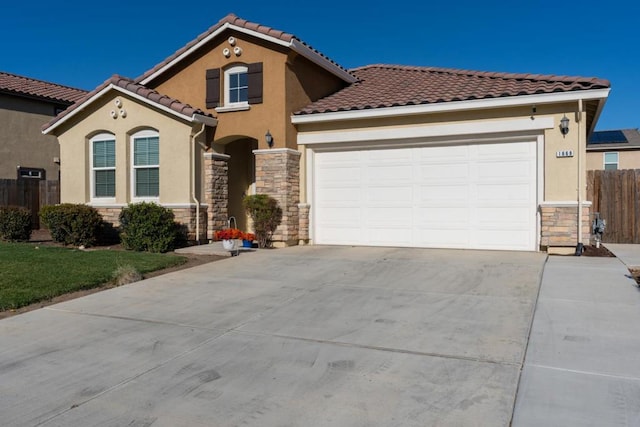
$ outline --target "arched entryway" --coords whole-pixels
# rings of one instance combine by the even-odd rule
[[[243,207],[243,198],[247,195],[255,193],[255,164],[253,150],[258,149],[258,141],[252,138],[245,137],[241,137],[225,144],[225,154],[229,155],[228,166],[229,181],[228,182],[228,216],[236,219],[237,227],[243,231],[248,231],[248,219]]]

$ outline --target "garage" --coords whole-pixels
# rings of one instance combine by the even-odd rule
[[[388,144],[378,148],[374,143],[352,148],[314,149],[311,158],[311,187],[313,209],[311,219],[313,239],[316,244],[512,250],[537,250],[537,145],[534,139],[514,142],[479,142],[418,145],[399,147]]]

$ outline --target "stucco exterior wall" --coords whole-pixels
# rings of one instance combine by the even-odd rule
[[[192,163],[190,147],[191,124],[187,123],[151,108],[116,91],[111,91],[91,105],[89,110],[83,113],[82,121],[76,121],[73,127],[61,130],[58,138],[60,142],[60,155],[62,164],[61,175],[62,182],[61,201],[73,203],[91,203],[90,170],[90,138],[98,133],[107,132],[114,134],[116,141],[116,191],[115,204],[121,205],[134,201],[132,188],[131,159],[131,135],[140,130],[153,128],[159,132],[160,142],[160,193],[159,204],[190,204]],[[115,107],[114,102],[117,97],[122,101],[122,106],[127,112],[126,117],[112,118],[110,113]],[[201,149],[197,147],[196,162],[200,165]],[[97,198],[92,204],[102,204]]]
[[[267,148],[264,136],[268,130],[274,136],[274,147],[286,147],[286,128],[289,117],[284,99],[286,90],[285,83],[285,66],[287,55],[285,48],[274,45],[244,34],[231,31],[226,31],[218,37],[195,53],[175,70],[169,70],[159,82],[150,81],[149,86],[162,93],[215,115],[219,121],[215,133],[215,141],[227,142],[244,136],[253,138],[259,141],[259,148]],[[234,65],[254,63],[263,62],[263,103],[250,105],[250,109],[245,111],[220,112],[206,108],[206,70],[217,68],[224,69]],[[236,37],[236,46],[242,48],[242,53],[239,57],[233,54],[227,59],[222,52],[224,48],[234,48],[227,41],[230,36]],[[221,86],[224,87],[223,78],[223,71],[221,71]],[[224,90],[221,90],[221,102],[223,102]]]
[[[532,119],[531,107],[522,107],[411,115],[363,120],[352,120],[296,125],[301,135],[317,135],[331,131],[357,132],[375,130],[389,136],[394,132],[409,129],[468,125],[469,132],[473,132],[474,127],[486,123],[519,120],[523,122],[545,119],[551,119],[553,124],[551,128],[535,131],[544,138],[544,157],[538,160],[542,163],[544,173],[543,188],[543,199],[549,201],[576,201],[578,185],[578,150],[585,150],[586,128],[584,117],[580,124],[576,123],[577,103],[560,104],[538,105]],[[303,161],[301,173],[301,202],[307,202],[306,187],[306,165]],[[560,121],[565,114],[570,120],[569,133],[563,137],[559,129]],[[582,196],[586,197],[586,159],[583,155],[581,171],[583,177],[582,184]],[[567,158],[556,158],[556,151],[573,150],[575,156]],[[443,137],[443,142],[456,137]],[[298,150],[304,150],[305,146],[301,145]],[[498,139],[500,133],[493,135]],[[463,137],[469,138],[472,133]],[[439,139],[433,136],[432,141]],[[489,139],[492,135],[486,135]]]
[[[14,96],[4,94],[0,94],[0,179],[17,179],[17,166],[46,169],[46,180],[57,180],[59,167],[54,161],[54,157],[60,157],[60,150],[55,136],[41,134],[41,126],[50,120],[54,115],[56,104]]]
[[[609,152],[618,152],[618,169],[640,169],[640,150],[634,150],[628,151],[618,150],[599,151],[592,151],[587,153],[587,170],[604,170],[604,153]]]

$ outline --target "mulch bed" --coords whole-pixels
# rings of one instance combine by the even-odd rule
[[[585,244],[584,249],[582,256],[599,257],[616,257],[609,250],[602,245],[598,248],[594,246],[590,245],[586,245]]]

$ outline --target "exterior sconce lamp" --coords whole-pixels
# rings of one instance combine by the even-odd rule
[[[566,113],[563,118],[560,121],[560,130],[563,136],[564,137],[569,131],[569,120],[566,116]]]
[[[273,146],[273,136],[271,135],[269,129],[265,135],[265,140],[269,148],[272,148]]]

